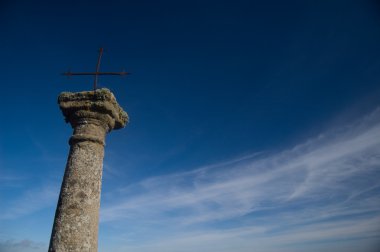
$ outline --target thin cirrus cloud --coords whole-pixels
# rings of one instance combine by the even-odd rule
[[[102,225],[111,227],[117,225],[122,232],[117,238],[129,237],[130,245],[121,249],[131,249],[135,251],[185,251],[197,249],[205,251],[249,251],[255,246],[261,251],[276,251],[280,245],[284,252],[287,245],[290,251],[296,251],[306,244],[314,243],[313,248],[321,248],[322,244],[340,250],[364,249],[371,251],[379,248],[380,226],[380,108],[374,112],[349,125],[332,130],[287,150],[272,155],[256,154],[223,163],[207,166],[184,172],[150,178],[114,192],[115,197],[105,196],[101,212]],[[144,239],[144,246],[140,245],[140,239]],[[352,245],[353,240],[360,240]]]
[[[11,220],[30,215],[41,210],[46,208],[51,207],[56,203],[57,194],[58,190],[57,186],[45,185],[46,186],[25,191],[24,193],[17,198],[6,204],[0,209],[0,220]]]
[[[35,252],[46,251],[47,248],[41,243],[37,243],[33,241],[29,240],[23,240],[19,241],[11,240],[7,240],[5,241],[1,241],[0,244],[0,251],[5,252]]]

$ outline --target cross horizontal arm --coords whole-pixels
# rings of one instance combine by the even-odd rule
[[[79,72],[75,73],[67,72],[62,74],[65,76],[69,76],[80,75],[94,75],[92,76],[99,75],[127,75],[131,73],[125,72]]]
[[[67,76],[94,76],[94,82],[93,86],[94,92],[97,88],[98,76],[101,75],[116,75],[120,76],[129,75],[130,73],[124,71],[124,70],[120,72],[101,72],[99,71],[101,58],[103,53],[103,48],[100,48],[99,53],[98,59],[95,72],[71,72],[70,70],[64,73],[62,73],[62,75]]]

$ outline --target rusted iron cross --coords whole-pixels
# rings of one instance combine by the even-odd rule
[[[103,48],[100,48],[99,53],[98,59],[95,72],[80,72],[74,73],[70,71],[64,73],[62,74],[66,76],[83,75],[90,75],[94,76],[94,82],[93,86],[94,92],[97,88],[98,76],[101,75],[119,75],[123,76],[124,75],[128,75],[129,73],[124,71],[120,72],[99,72],[101,58],[103,53]]]

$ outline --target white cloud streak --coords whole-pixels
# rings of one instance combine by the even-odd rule
[[[253,246],[261,243],[259,251],[276,251],[276,246],[324,241],[351,239],[371,239],[380,237],[380,144],[380,110],[376,109],[373,113],[346,127],[328,132],[286,151],[268,156],[262,154],[249,156],[180,173],[150,178],[115,192],[112,198],[105,196],[105,203],[102,207],[101,216],[102,226],[117,226],[125,232],[120,238],[127,237],[132,244],[123,248],[133,251],[252,251]],[[359,241],[363,248],[367,245],[368,251],[377,244]],[[144,246],[132,245],[144,238]],[[347,241],[340,249],[350,251]],[[289,251],[296,251],[294,245]]]
[[[35,242],[34,241],[23,239],[25,240],[18,241],[12,240],[0,241],[0,252],[39,252],[46,251],[47,248],[44,244]]]
[[[60,192],[56,186],[46,186],[26,191],[21,195],[5,205],[6,204],[2,203],[3,207],[1,207],[0,212],[0,220],[10,220],[29,215],[38,211],[45,208],[53,206],[57,201],[57,192]]]

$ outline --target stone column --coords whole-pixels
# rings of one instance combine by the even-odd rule
[[[88,91],[76,93],[65,92],[60,94],[58,102],[66,121],[70,123],[73,129],[73,134],[69,141],[70,149],[55,216],[49,247],[49,251],[59,252],[84,251],[97,251],[101,183],[105,140],[105,134],[114,129],[119,129],[124,127],[128,121],[128,116],[118,104],[113,94],[107,89],[101,89],[94,91]]]

